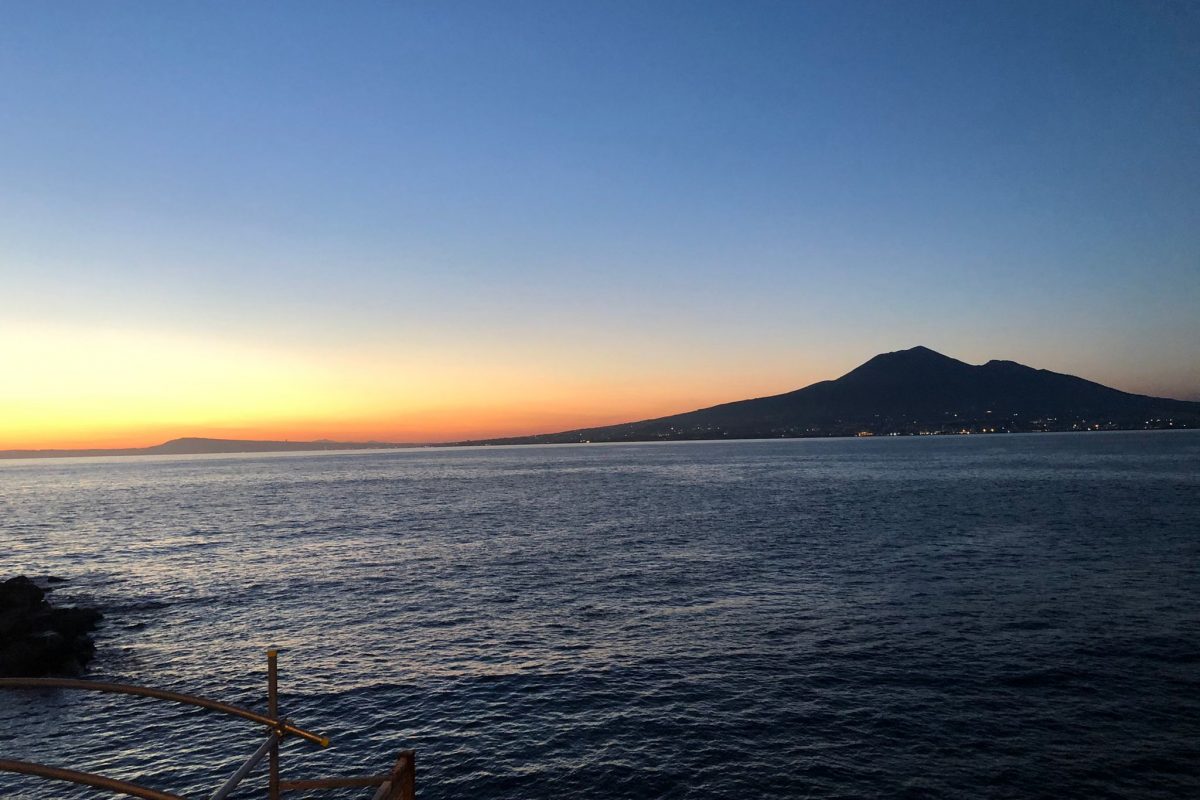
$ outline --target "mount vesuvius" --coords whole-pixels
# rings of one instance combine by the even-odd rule
[[[1179,428],[1200,427],[1200,403],[1127,393],[1080,378],[998,359],[974,366],[921,346],[876,356],[837,380],[822,381],[785,394],[727,403],[681,414],[642,421],[531,436],[477,441],[468,444],[514,444],[760,438],[939,433],[962,433],[1116,429]]]

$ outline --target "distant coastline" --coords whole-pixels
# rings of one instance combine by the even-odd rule
[[[85,457],[228,454],[255,453],[309,452],[406,448],[423,446],[409,443],[365,442],[344,442],[327,440],[301,441],[246,440],[193,437],[183,437],[152,446],[137,448],[38,449],[22,449],[0,450],[0,459],[70,458]]]
[[[0,450],[0,459],[299,452],[502,445],[818,438],[949,435],[1090,431],[1200,429],[1200,403],[1128,393],[1081,378],[996,359],[976,367],[921,346],[877,355],[838,379],[824,381],[784,394],[728,403],[666,417],[606,426],[524,436],[425,444],[380,442],[238,440],[184,437],[150,447],[114,449]]]
[[[879,438],[895,437],[993,435],[1011,434],[1124,432],[1200,430],[1200,425],[1165,424],[1160,426],[1126,427],[1097,427],[1033,430],[967,430],[912,433],[908,432],[825,434],[782,436],[754,436],[738,437],[716,436],[704,438],[651,438],[614,441],[563,441],[559,442],[496,440],[435,443],[367,443],[341,442],[330,444],[319,442],[273,442],[246,440],[206,440],[228,445],[227,449],[164,451],[161,447],[65,450],[0,450],[0,460],[179,455],[302,453],[414,449],[443,449],[496,446],[518,447],[540,445],[603,444],[671,442],[768,441],[783,439],[838,439],[872,437]],[[260,445],[280,445],[276,449]]]

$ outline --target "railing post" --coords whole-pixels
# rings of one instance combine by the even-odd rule
[[[268,669],[268,716],[277,722],[279,718],[278,705],[277,672],[277,650],[271,649],[267,650]],[[269,800],[280,800],[279,740],[279,736],[276,736],[270,749],[269,756]]]
[[[400,751],[394,774],[394,778],[392,782],[392,797],[396,800],[415,800],[415,752],[411,750]]]

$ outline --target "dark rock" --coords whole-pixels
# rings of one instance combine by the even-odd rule
[[[0,608],[21,610],[34,608],[40,605],[44,600],[44,592],[30,579],[22,575],[0,583]]]
[[[93,656],[95,648],[90,635],[103,616],[97,609],[70,606],[54,608],[46,601],[44,590],[27,577],[19,576],[0,583],[0,677],[33,677],[51,674],[78,674]]]

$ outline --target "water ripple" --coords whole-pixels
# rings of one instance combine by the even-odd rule
[[[264,703],[264,648],[282,647],[282,707],[298,722],[335,738],[328,752],[288,742],[284,772],[293,776],[380,771],[401,747],[417,749],[422,798],[488,798],[1197,797],[1200,789],[1200,434],[1154,433],[868,441],[810,441],[396,451],[381,453],[0,463],[0,574],[62,575],[59,597],[106,607],[93,676],[206,694],[258,708]],[[0,694],[0,754],[104,772],[186,795],[209,794],[261,735],[240,721],[142,700],[41,691]],[[60,785],[2,776],[0,797],[86,797]]]

